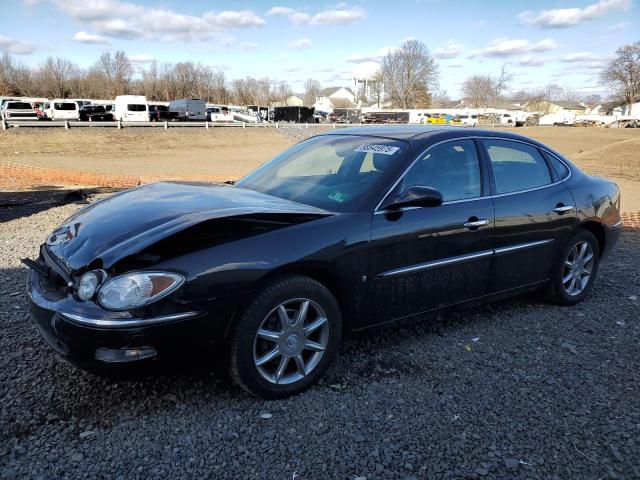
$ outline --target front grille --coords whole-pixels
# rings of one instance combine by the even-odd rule
[[[10,112],[10,115],[12,115],[8,118],[31,118],[36,117],[36,113],[35,112],[31,113],[16,113]]]

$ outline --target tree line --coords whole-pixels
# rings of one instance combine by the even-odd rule
[[[213,103],[246,105],[251,104],[268,105],[274,102],[283,102],[295,92],[287,81],[269,77],[228,79],[224,72],[213,67],[194,62],[160,63],[153,59],[137,76],[132,62],[123,50],[112,53],[103,53],[90,68],[82,68],[67,59],[56,57],[49,57],[37,67],[31,68],[18,63],[6,52],[0,59],[0,95],[66,98],[113,98],[120,94],[144,94],[149,100],[166,101],[178,98],[201,98]],[[425,44],[417,40],[407,40],[398,48],[390,50],[381,61],[381,67],[370,81],[369,98],[364,98],[363,92],[358,92],[358,98],[381,104],[387,102],[392,108],[429,108],[435,100],[444,101],[449,99],[446,92],[439,89],[439,71],[437,63]],[[513,77],[504,66],[497,75],[481,74],[470,75],[462,84],[461,92],[466,104],[477,108],[493,106],[504,100],[513,99],[531,102],[567,100],[572,101],[601,101],[599,95],[585,96],[568,87],[552,84],[535,91],[513,91]],[[600,83],[610,88],[612,93],[607,101],[620,105],[640,101],[640,41],[618,48],[615,56],[598,75]],[[312,105],[323,88],[317,79],[308,79],[304,84],[303,100],[306,105]]]
[[[262,78],[248,77],[228,80],[224,72],[210,66],[192,62],[162,63],[153,60],[139,75],[135,75],[135,67],[124,51],[118,51],[113,54],[104,52],[90,68],[82,68],[67,59],[49,57],[37,67],[30,68],[18,63],[6,52],[0,59],[0,95],[57,98],[82,98],[111,99],[118,95],[133,94],[145,95],[149,100],[164,101],[180,98],[202,98],[209,102],[224,104],[254,104],[267,105],[272,102],[283,101],[294,93],[289,82],[266,77]]]
[[[563,101],[599,103],[603,100],[599,94],[583,95],[570,87],[552,83],[534,91],[519,90],[507,96],[507,92],[512,84],[513,76],[503,67],[499,75],[472,75],[463,82],[461,90],[465,101],[475,107],[483,107],[492,106],[501,100],[510,99],[536,104],[545,101]],[[605,65],[598,75],[598,79],[601,85],[610,88],[611,93],[604,101],[612,106],[629,105],[640,100],[640,42],[635,42],[621,47],[616,50],[614,58]]]

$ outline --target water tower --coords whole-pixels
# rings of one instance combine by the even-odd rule
[[[352,72],[353,88],[355,95],[355,103],[358,104],[363,99],[359,98],[360,92],[360,86],[363,85],[364,98],[371,100],[372,88],[375,83],[375,77],[380,69],[380,64],[372,61],[366,61],[357,65]]]

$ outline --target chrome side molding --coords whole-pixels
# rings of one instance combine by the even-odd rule
[[[376,278],[387,278],[399,275],[432,269],[444,266],[452,265],[511,252],[540,246],[551,243],[555,240],[552,239],[541,240],[488,250],[485,250],[469,254],[451,257],[395,269],[378,274]]]
[[[512,246],[502,247],[494,249],[494,254],[498,255],[503,253],[507,253],[520,250],[526,249],[543,245],[551,243],[555,240],[552,239],[546,239],[544,240],[536,241],[513,245]]]
[[[442,266],[460,263],[482,258],[488,257],[493,255],[493,250],[486,250],[466,255],[456,256],[415,265],[396,269],[381,273],[377,276],[384,278],[409,273],[436,268]]]

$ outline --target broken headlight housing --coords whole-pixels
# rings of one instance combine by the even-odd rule
[[[78,283],[77,292],[78,297],[83,301],[91,300],[95,294],[100,284],[106,276],[105,272],[98,270],[86,272],[81,278]]]
[[[130,272],[107,279],[98,292],[98,301],[101,306],[109,310],[119,311],[137,308],[147,305],[173,292],[184,283],[184,276],[175,273],[165,272]]]

